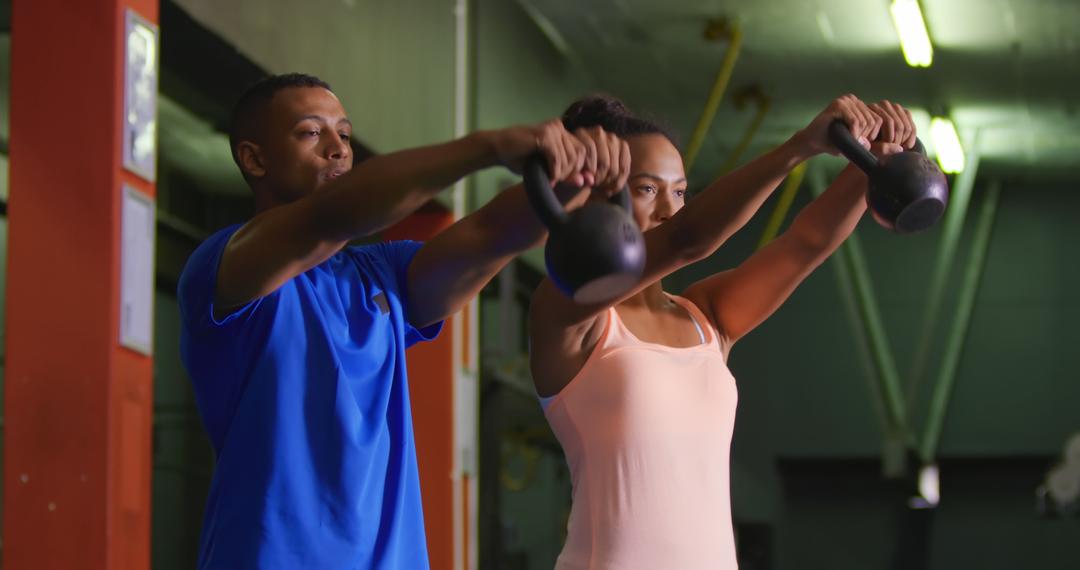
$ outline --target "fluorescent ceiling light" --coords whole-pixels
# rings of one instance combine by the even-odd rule
[[[939,473],[936,465],[927,465],[920,470],[919,477],[919,493],[931,507],[936,506],[940,500]]]
[[[959,173],[965,168],[965,155],[954,124],[949,118],[935,117],[931,119],[931,136],[937,153],[938,161],[943,171],[947,173]]]
[[[902,51],[908,65],[914,67],[928,67],[932,64],[933,48],[925,24],[918,0],[893,0],[890,9],[891,14],[900,39]]]

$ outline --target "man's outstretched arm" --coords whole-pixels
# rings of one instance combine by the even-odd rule
[[[476,133],[447,143],[401,151],[369,159],[300,200],[264,211],[248,222],[233,235],[225,249],[220,264],[215,293],[215,308],[224,311],[271,293],[289,280],[329,258],[351,240],[373,234],[400,221],[461,177],[480,169],[498,164],[516,166],[528,155],[541,149],[548,159],[549,169],[555,177],[564,178],[580,171],[584,160],[581,144],[566,135],[560,123],[557,130],[549,123]]]

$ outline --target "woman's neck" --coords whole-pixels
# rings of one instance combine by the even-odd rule
[[[671,306],[672,302],[663,289],[661,281],[657,281],[631,297],[623,301],[620,305],[628,308],[655,311],[662,310]]]

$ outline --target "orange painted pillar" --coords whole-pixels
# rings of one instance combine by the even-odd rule
[[[99,0],[87,1],[35,0],[12,2],[12,28],[9,233],[4,431],[3,569],[97,569],[120,570],[149,568],[152,382],[152,357],[120,345],[122,187],[127,185],[146,200],[155,196],[153,183],[122,168],[125,20],[128,7],[152,24],[158,22],[157,0]],[[153,209],[144,212],[144,227],[153,227]]]
[[[457,491],[454,479],[454,443],[455,421],[454,397],[453,320],[463,318],[458,314],[445,322],[439,337],[434,341],[416,344],[406,352],[412,412],[430,563],[432,570],[452,570],[455,566],[455,520],[454,495]],[[433,202],[403,221],[383,232],[382,237],[388,240],[408,239],[425,241],[455,222],[452,213]]]

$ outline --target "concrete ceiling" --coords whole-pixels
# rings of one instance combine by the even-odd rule
[[[912,69],[904,63],[889,12],[889,0],[667,0],[663,3],[649,0],[520,0],[570,59],[579,63],[605,89],[666,120],[688,139],[728,44],[704,39],[705,23],[714,18],[729,18],[743,28],[743,46],[725,99],[702,152],[700,174],[718,166],[740,138],[753,113],[733,106],[731,94],[742,87],[757,83],[771,99],[771,109],[750,151],[757,154],[803,125],[833,97],[849,90],[870,101],[887,98],[923,111],[919,115],[950,113],[967,143],[978,130],[983,162],[979,173],[1035,181],[1077,181],[1080,177],[1080,96],[1080,44],[1075,31],[1080,24],[1080,3],[1073,0],[921,0],[935,50],[933,65],[927,69]]]
[[[747,154],[754,155],[779,142],[807,121],[834,96],[851,91],[867,100],[892,99],[913,108],[925,131],[930,112],[951,114],[968,144],[978,131],[982,158],[979,174],[1038,183],[1072,184],[1080,181],[1080,42],[1075,32],[1080,25],[1080,2],[1073,0],[921,0],[935,48],[933,66],[918,70],[905,65],[888,11],[889,0],[664,0],[517,0],[567,59],[580,66],[602,90],[618,95],[640,111],[659,117],[688,139],[728,44],[704,39],[704,28],[710,19],[727,18],[741,26],[745,40],[731,82],[692,177],[700,182],[714,174],[740,139],[754,112],[734,106],[733,93],[755,84],[772,100],[770,110]],[[160,106],[161,148],[179,167],[206,178],[204,187],[236,195],[246,190],[229,159],[221,129],[165,97]],[[10,47],[9,34],[0,34],[0,57],[6,67]],[[0,113],[0,127],[6,140],[7,104]]]

